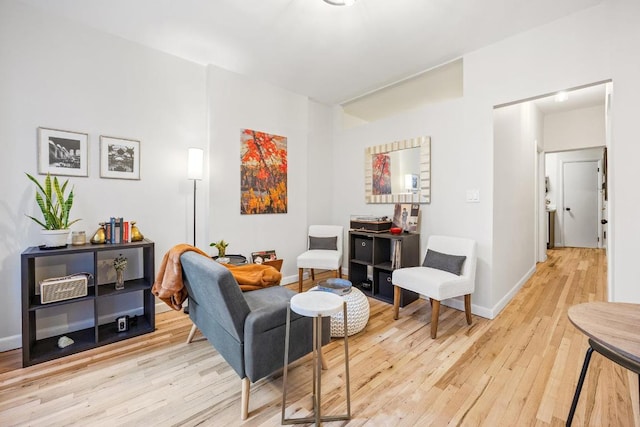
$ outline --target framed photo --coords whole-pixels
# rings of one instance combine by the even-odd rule
[[[418,232],[419,226],[419,222],[420,204],[395,204],[393,219],[393,226],[398,227],[407,232]]]
[[[38,129],[38,174],[44,174],[88,177],[88,134],[40,127]]]
[[[100,136],[100,176],[103,178],[108,178],[140,180],[140,141],[104,136]]]
[[[252,252],[251,254],[252,262],[255,264],[263,264],[263,262],[272,261],[277,259],[276,253],[275,250],[267,250],[265,251]]]

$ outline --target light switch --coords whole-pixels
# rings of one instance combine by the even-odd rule
[[[473,190],[467,190],[466,193],[466,202],[473,203],[478,203],[479,201],[479,190],[475,189]]]

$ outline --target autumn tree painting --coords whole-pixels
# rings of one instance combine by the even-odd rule
[[[241,214],[254,214],[287,213],[287,137],[273,135],[244,128],[241,132]]]
[[[391,183],[390,156],[386,153],[381,153],[372,155],[372,195],[378,195],[391,194]]]

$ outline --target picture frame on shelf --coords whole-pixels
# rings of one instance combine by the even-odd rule
[[[416,203],[411,203],[409,204],[395,204],[393,219],[393,226],[400,228],[405,232],[417,233],[419,229],[419,223],[420,205]]]
[[[110,178],[136,180],[140,180],[140,141],[131,139],[111,137],[107,136],[100,136],[100,174],[101,178]]]
[[[85,133],[40,127],[38,129],[38,173],[45,175],[73,176],[88,177],[88,134]]]
[[[252,252],[251,257],[252,263],[257,264],[261,264],[266,261],[272,261],[277,259],[276,251],[274,250],[267,250],[263,251]]]

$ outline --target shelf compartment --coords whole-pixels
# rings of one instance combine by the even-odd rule
[[[29,366],[87,350],[91,348],[95,347],[95,327],[88,328],[51,337],[35,341],[30,347],[30,360],[24,366]],[[63,335],[72,339],[74,343],[62,349],[57,346],[58,340]]]
[[[373,238],[366,236],[358,236],[352,238],[352,249],[353,259],[366,263],[373,263]]]
[[[394,270],[390,261],[384,261],[386,262],[379,263],[374,265],[375,268],[378,269],[389,271],[389,272]]]
[[[353,285],[369,296],[373,295],[372,294],[373,287],[371,283],[368,289],[361,284],[367,280],[367,276],[368,264],[360,261],[351,260],[349,267],[349,279]]]
[[[351,230],[349,234],[349,279],[353,285],[362,290],[366,295],[388,303],[393,303],[394,286],[387,280],[396,268],[419,266],[419,255],[420,235],[416,233],[405,233],[401,235],[393,235],[389,233],[369,233]],[[401,293],[400,306],[405,306],[418,298],[418,294],[403,289]],[[372,282],[370,289],[362,289],[362,283],[368,279]],[[392,258],[396,258],[394,264]],[[393,255],[398,251],[397,256]],[[362,247],[362,242],[366,243]],[[371,255],[371,259],[366,258]]]
[[[126,293],[133,292],[148,290],[150,289],[150,285],[148,281],[143,278],[137,278],[139,279],[127,280],[125,282],[124,289],[120,290],[115,290],[115,283],[111,283],[100,285],[98,287],[98,296],[101,297],[114,296],[121,295]]]
[[[125,332],[117,332],[116,322],[112,322],[100,325],[98,329],[99,345],[103,345],[116,342],[136,336],[145,334],[153,331],[154,328],[143,314],[139,316],[134,316],[129,318],[129,330]]]
[[[389,300],[393,301],[394,293],[394,287],[391,281],[392,276],[392,272],[388,271],[381,271],[377,272],[378,278],[377,285],[375,289],[375,296],[385,300]]]
[[[50,308],[52,307],[70,304],[88,300],[91,300],[95,298],[95,291],[94,286],[90,285],[87,290],[89,295],[83,297],[71,298],[71,299],[42,304],[40,295],[32,295],[29,306],[29,311],[32,311]]]

